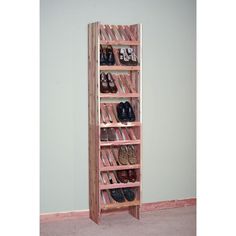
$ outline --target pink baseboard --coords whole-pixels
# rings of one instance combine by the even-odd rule
[[[141,206],[141,211],[144,212],[156,210],[161,210],[166,209],[183,207],[192,206],[196,205],[196,198],[189,198],[191,199],[174,200],[157,202],[149,203],[143,203]],[[41,214],[40,217],[40,223],[44,223],[48,222],[59,221],[75,219],[82,218],[88,218],[89,216],[89,212],[88,210],[85,210],[81,211],[63,212],[55,213],[51,213]]]

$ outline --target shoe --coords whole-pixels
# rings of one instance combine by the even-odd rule
[[[113,49],[111,45],[109,45],[106,49],[107,63],[107,65],[114,65],[115,63],[115,59]]]
[[[128,161],[131,165],[134,164],[138,163],[137,162],[136,154],[135,153],[135,149],[133,145],[129,145],[128,147],[127,145],[127,149]]]
[[[115,84],[111,73],[107,73],[107,80],[109,88],[109,91],[112,93],[116,93],[117,92],[117,88]]]
[[[137,66],[138,64],[137,56],[136,55],[133,48],[128,48],[126,49],[129,59],[129,63],[128,64],[132,66]]]
[[[126,116],[128,121],[131,122],[135,121],[135,115],[132,107],[128,101],[127,100],[124,104]]]
[[[129,65],[129,62],[130,60],[126,50],[126,48],[120,48],[119,51],[119,60],[121,64],[125,65]]]
[[[115,141],[116,139],[116,133],[114,128],[108,128],[107,130],[108,136],[108,140],[111,141]]]
[[[112,198],[117,202],[122,203],[120,202],[125,202],[125,199],[123,194],[121,190],[122,189],[110,189],[110,193]]]
[[[124,188],[123,191],[125,198],[129,201],[133,201],[135,198],[135,193],[129,188]]]
[[[107,56],[106,51],[101,45],[100,47],[100,65],[107,65]]]
[[[107,129],[106,128],[102,128],[101,131],[101,141],[108,141],[108,136]]]
[[[125,170],[120,170],[116,172],[118,180],[122,183],[127,183],[128,181],[128,172]]]
[[[126,146],[121,146],[118,153],[118,160],[121,165],[127,165],[128,163],[128,152]]]
[[[101,73],[100,74],[100,92],[103,93],[108,93],[109,91],[109,85],[106,74],[103,72]]]
[[[129,169],[128,172],[128,180],[131,182],[135,182],[137,179],[136,171],[133,169]]]
[[[126,122],[130,119],[128,119],[126,110],[125,105],[123,102],[119,102],[121,103],[117,104],[117,116],[120,122]]]

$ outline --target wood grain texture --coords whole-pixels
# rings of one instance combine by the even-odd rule
[[[99,105],[98,100],[98,58],[99,46],[98,42],[99,36],[99,23],[97,22],[95,23],[89,24],[88,29],[88,97],[89,105],[88,103],[89,110],[88,108],[89,115],[88,113],[89,121],[89,204],[90,214],[89,212],[90,217],[94,222],[99,223],[100,219],[100,215],[99,200],[100,202],[99,193],[99,160],[97,155],[99,152],[99,125],[98,120],[100,120],[100,116],[98,114]]]

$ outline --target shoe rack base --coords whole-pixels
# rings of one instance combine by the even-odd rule
[[[98,22],[88,24],[88,114],[89,122],[88,126],[89,138],[89,216],[95,223],[100,224],[102,213],[122,208],[127,209],[132,216],[138,219],[140,218],[141,192],[141,170],[142,164],[141,160],[142,146],[142,112],[141,108],[142,90],[142,57],[141,52],[142,40],[142,28],[140,24],[130,25],[105,25]],[[117,151],[121,145],[135,145],[137,152],[137,157],[138,163],[131,165],[119,165],[114,162],[108,165],[102,165],[101,156],[107,149],[114,147]],[[135,109],[136,121],[134,122],[120,123],[112,109],[117,103],[117,99],[128,99]],[[107,183],[101,182],[101,177],[114,171],[121,170],[135,169],[137,175],[137,182],[124,184],[119,182]],[[132,47],[135,51],[140,63],[136,66],[121,65],[118,58],[118,48],[121,47]],[[115,94],[109,93],[105,94],[100,92],[100,71],[113,73],[114,81],[119,91]],[[131,201],[127,201],[120,203],[114,201],[111,197],[109,191],[111,189],[121,189],[127,187],[132,188],[135,193],[135,200]],[[105,46],[112,45],[116,62],[113,66],[104,65],[100,67],[100,45]],[[101,128],[112,128],[120,135],[121,139],[113,141],[100,141],[100,132]],[[109,163],[108,156],[105,163]],[[103,99],[110,100],[104,102]],[[105,113],[106,109],[110,112]]]

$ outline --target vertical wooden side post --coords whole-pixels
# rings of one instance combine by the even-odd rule
[[[90,217],[97,225],[100,221],[100,208],[99,203],[100,199],[99,186],[99,125],[98,123],[99,119],[99,114],[98,109],[99,105],[98,96],[98,53],[99,49],[98,48],[98,44],[99,30],[100,30],[98,22],[88,25],[88,104],[89,130],[89,204],[90,214],[89,212]]]
[[[140,67],[140,72],[135,74],[138,75],[138,74],[140,75],[135,78],[136,79],[138,80],[137,87],[138,91],[140,94],[138,110],[140,122],[141,124],[139,128],[139,133],[140,141],[141,139],[142,140],[142,25],[140,24],[134,24],[136,25],[132,25],[131,27],[133,30],[134,35],[135,33],[136,39],[140,41],[140,44],[137,48],[137,55],[139,59]],[[138,219],[140,219],[140,205],[136,206],[133,206],[129,207],[129,213],[134,217]],[[137,191],[137,196],[140,200],[141,203],[142,184],[142,173],[141,168],[139,172],[140,178],[140,183],[141,181],[140,190],[141,191]],[[137,154],[139,157],[140,164],[142,167],[142,141],[141,141],[140,145],[140,148],[138,148],[138,152]]]

